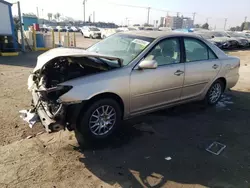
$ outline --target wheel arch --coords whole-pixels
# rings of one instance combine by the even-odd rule
[[[223,91],[225,91],[227,84],[227,82],[225,78],[224,77],[220,77],[215,80],[215,81],[219,80],[222,81],[222,82],[224,85]]]
[[[114,93],[110,92],[104,92],[106,93],[101,93],[91,97],[90,99],[83,102],[82,105],[81,111],[79,115],[85,112],[82,111],[84,111],[92,104],[96,101],[98,101],[98,100],[106,98],[115,100],[119,105],[121,108],[122,116],[122,120],[124,116],[124,103],[121,97],[118,95]],[[80,117],[76,118],[79,120]]]

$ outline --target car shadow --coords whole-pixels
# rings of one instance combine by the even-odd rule
[[[191,103],[166,110],[162,110],[148,115],[135,118],[125,122],[118,134],[107,142],[89,147],[75,148],[84,155],[78,160],[83,163],[86,168],[103,181],[111,185],[119,184],[122,187],[180,187],[184,185],[192,186],[196,184],[211,187],[248,187],[250,174],[250,154],[249,150],[250,146],[250,135],[249,126],[250,118],[249,114],[250,108],[250,93],[244,92],[232,91],[227,93],[216,107],[205,108],[199,103]],[[211,154],[205,150],[214,141],[222,143],[228,147],[218,156]]]
[[[38,51],[34,52],[21,53],[17,56],[9,57],[0,57],[0,65],[4,65],[17,66],[33,68],[35,67],[37,61],[37,57],[41,54],[45,52],[43,51]]]

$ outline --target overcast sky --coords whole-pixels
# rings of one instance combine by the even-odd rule
[[[86,5],[86,17],[88,17],[94,10],[96,21],[114,22],[117,24],[125,24],[127,17],[131,25],[137,23],[141,24],[147,22],[147,9],[142,7],[152,7],[150,14],[150,23],[152,24],[155,20],[159,20],[161,16],[166,16],[168,12],[161,11],[156,9],[166,10],[169,11],[169,15],[176,15],[178,11],[185,16],[192,17],[192,13],[196,12],[195,22],[200,24],[205,23],[207,18],[210,26],[214,28],[215,24],[217,29],[222,29],[224,26],[224,22],[225,18],[228,18],[227,27],[239,25],[244,21],[246,15],[250,21],[250,0],[239,0],[235,1],[231,0],[210,0],[206,1],[200,0],[87,0]],[[71,17],[78,20],[83,20],[83,0],[19,0],[21,4],[21,11],[24,13],[36,13],[36,7],[38,7],[40,17],[47,18],[47,13],[54,13],[58,12],[65,16]],[[135,8],[116,5],[119,4],[139,6],[143,8]],[[17,14],[16,5],[13,5],[13,14]],[[9,2],[16,2],[16,0],[6,0]]]

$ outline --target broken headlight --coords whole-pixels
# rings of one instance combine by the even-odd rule
[[[62,95],[66,93],[71,89],[74,87],[72,86],[64,86],[58,85],[58,86],[50,88],[43,89],[39,90],[36,90],[36,92],[39,92],[42,98],[46,100],[47,99],[52,100],[56,100]]]

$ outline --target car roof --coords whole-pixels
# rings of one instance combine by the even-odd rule
[[[172,31],[140,31],[136,30],[138,31],[133,31],[123,32],[126,34],[134,35],[138,36],[154,38],[156,39],[157,38],[165,37],[169,36],[173,37],[174,36],[178,37],[179,36],[190,36],[195,37],[197,36],[191,33],[174,32]]]

